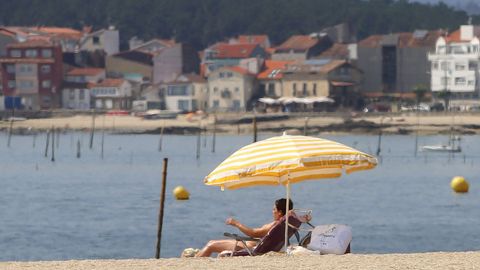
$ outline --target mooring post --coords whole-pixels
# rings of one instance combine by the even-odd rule
[[[44,156],[47,157],[48,155],[49,142],[50,138],[50,132],[48,129],[46,135],[46,140],[45,151]]]
[[[103,118],[102,130],[101,145],[101,159],[105,158],[104,157],[104,144],[105,128],[105,115],[104,113]]]
[[[92,122],[90,138],[90,144],[89,146],[91,150],[93,147],[93,143],[95,128],[95,109],[93,109],[92,116]]]
[[[197,136],[196,151],[196,159],[199,159],[200,157],[201,138],[201,130],[202,130],[201,126],[201,122],[200,120],[199,125]]]
[[[78,139],[77,142],[77,152],[76,157],[79,158],[81,157],[81,148],[80,139]]]
[[[162,150],[163,137],[165,125],[165,121],[163,121],[162,126],[160,131],[160,135],[159,144],[158,151],[161,152]]]
[[[55,147],[55,129],[52,125],[51,133],[52,137],[51,152],[52,156],[51,157],[51,161],[54,162],[55,160],[55,155],[54,151]]]
[[[13,131],[13,125],[15,114],[15,110],[13,107],[12,111],[12,115],[10,119],[9,131],[8,134],[7,147],[10,147],[12,133]]]
[[[254,115],[252,120],[254,121],[252,121],[253,125],[253,142],[257,142],[257,122],[256,115]]]
[[[304,128],[304,136],[307,136],[308,132],[308,125],[309,117],[305,117]]]
[[[167,173],[168,158],[164,158],[163,161],[162,183],[161,189],[160,200],[160,206],[158,220],[157,234],[157,238],[156,249],[155,258],[158,259],[160,258],[161,242],[162,233],[163,219],[164,212],[165,194],[166,187]]]
[[[216,137],[216,126],[217,118],[215,113],[214,115],[213,126],[212,143],[212,153],[216,152],[215,151]]]

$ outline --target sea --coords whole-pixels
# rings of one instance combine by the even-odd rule
[[[162,258],[178,257],[185,248],[200,248],[211,239],[223,239],[223,232],[238,232],[235,228],[225,225],[225,219],[232,216],[248,226],[254,227],[271,222],[273,201],[286,195],[284,186],[255,187],[222,191],[217,187],[203,185],[203,178],[232,153],[253,141],[252,135],[229,135],[205,136],[157,135],[125,135],[96,133],[92,140],[88,132],[66,132],[55,136],[52,162],[52,140],[46,145],[46,133],[27,135],[13,135],[9,140],[6,133],[0,133],[0,261],[153,258],[156,250],[163,163],[164,158],[168,158],[166,193],[160,252]],[[340,178],[300,182],[290,187],[295,208],[312,210],[313,225],[344,224],[351,226],[353,234],[351,248],[353,253],[404,253],[442,251],[463,251],[480,250],[480,141],[478,136],[463,136],[460,141],[463,151],[459,153],[429,153],[416,150],[423,145],[443,143],[449,140],[447,135],[424,136],[396,135],[320,135],[320,137],[340,142],[370,154],[376,154],[380,145],[378,166],[372,170],[351,173]],[[463,176],[471,185],[467,194],[458,194],[452,191],[450,183],[454,176]],[[172,192],[176,186],[182,186],[190,192],[190,200],[177,201]],[[271,137],[277,134],[259,134],[259,140]]]

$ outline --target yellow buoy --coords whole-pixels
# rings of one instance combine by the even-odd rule
[[[463,178],[465,177],[457,176],[453,178],[451,182],[451,187],[455,192],[460,193],[464,193],[468,192],[469,188],[469,186],[468,182]]]
[[[173,193],[176,199],[179,200],[188,200],[190,195],[188,191],[182,186],[177,186],[173,191]]]

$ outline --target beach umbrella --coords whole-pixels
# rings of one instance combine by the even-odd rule
[[[372,169],[377,165],[377,158],[337,142],[309,136],[294,136],[285,134],[244,146],[226,159],[208,175],[203,179],[206,185],[218,186],[222,189],[235,189],[263,185],[286,185],[287,202],[290,196],[290,184],[311,180],[341,177],[343,172],[350,173],[356,171]],[[285,226],[285,237],[287,238],[287,233],[288,226]],[[285,240],[285,247],[287,244],[287,239]],[[288,224],[288,214],[286,223]]]

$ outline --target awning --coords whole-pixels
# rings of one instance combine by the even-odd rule
[[[259,98],[258,101],[263,103],[268,104],[270,105],[279,103],[278,101],[272,98],[266,97],[261,97],[263,98]]]
[[[348,82],[332,81],[331,80],[331,84],[334,86],[353,86],[354,84],[355,83]]]

